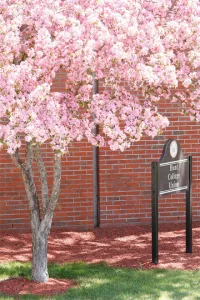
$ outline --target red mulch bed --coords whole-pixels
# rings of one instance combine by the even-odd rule
[[[109,265],[115,267],[125,267],[151,269],[151,268],[196,269],[200,269],[200,222],[194,222],[193,227],[193,254],[186,254],[185,249],[185,224],[161,224],[159,227],[159,264],[154,266],[151,262],[151,225],[139,226],[127,226],[119,227],[101,228],[85,231],[80,231],[52,230],[49,240],[48,254],[49,262],[53,262],[60,263],[78,261],[84,261],[88,263],[97,263],[103,261]],[[30,233],[5,233],[0,233],[0,261],[19,261],[23,262],[31,260],[31,237]],[[68,281],[60,280],[60,285],[57,279],[51,279],[48,285],[48,292],[42,289],[48,284],[40,284],[31,282],[31,287],[29,288],[25,285],[25,291],[31,289],[32,295],[35,291],[39,291],[39,284],[42,288],[40,295],[50,295],[49,292],[56,293],[65,291],[75,283]],[[8,293],[12,286],[21,285],[25,283],[25,279],[20,278],[18,279],[11,279],[12,283],[8,280],[9,287],[6,293]],[[6,284],[6,281],[0,283],[0,292],[3,292],[2,285]],[[23,288],[20,293],[24,293]]]
[[[76,285],[72,280],[62,279],[56,279],[50,278],[48,282],[46,283],[39,283],[31,281],[25,278],[17,277],[19,278],[11,278],[0,282],[0,292],[9,295],[24,295],[28,294],[44,296],[51,296],[64,293],[71,287]]]

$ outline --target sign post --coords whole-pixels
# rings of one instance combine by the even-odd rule
[[[152,165],[152,262],[156,264],[158,263],[158,164],[157,162],[153,162]]]
[[[169,139],[164,146],[162,156],[158,162],[152,162],[152,261],[154,264],[158,264],[158,203],[159,197],[164,195],[181,192],[186,192],[186,253],[192,253],[192,186],[192,156],[185,157],[181,149],[180,145],[178,141],[173,139]]]
[[[189,156],[189,187],[187,191],[186,192],[186,253],[192,253],[192,190],[191,186],[192,180],[192,156]]]

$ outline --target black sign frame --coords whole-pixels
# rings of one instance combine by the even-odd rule
[[[158,264],[158,201],[161,196],[174,193],[185,192],[186,194],[186,253],[192,253],[192,156],[185,157],[181,149],[180,145],[178,141],[174,139],[169,139],[165,144],[163,150],[162,156],[158,162],[152,162],[152,263]]]

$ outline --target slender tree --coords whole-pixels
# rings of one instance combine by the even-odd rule
[[[61,175],[61,156],[67,154],[69,143],[86,138],[91,145],[102,146],[107,142],[112,150],[124,150],[140,139],[144,134],[154,137],[168,125],[168,119],[157,112],[157,102],[164,97],[174,101],[181,101],[183,108],[189,112],[193,118],[199,120],[199,100],[200,28],[200,8],[198,0],[161,0],[157,1],[141,0],[32,0],[0,0],[0,147],[5,147],[22,174],[30,210],[33,248],[33,263],[32,272],[33,280],[44,282],[48,280],[47,259],[47,244],[54,211],[59,195]],[[52,191],[49,192],[45,167],[40,148],[43,143],[49,143],[54,153],[54,179]],[[62,93],[53,93],[50,88],[57,71],[62,68],[66,73],[66,90]],[[40,200],[36,190],[32,169],[33,159],[38,163],[42,194]],[[92,96],[92,85],[94,77],[102,82],[103,90],[99,94]],[[26,156],[23,161],[19,154],[23,139],[26,145]],[[93,131],[94,125],[100,125],[101,131],[96,137]],[[40,213],[39,199],[44,213]]]

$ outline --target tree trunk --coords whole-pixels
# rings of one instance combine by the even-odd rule
[[[44,234],[39,231],[40,232],[38,232],[34,234],[32,232],[32,277],[34,281],[43,282],[47,282],[49,278],[47,266],[47,250],[48,238],[48,234]]]
[[[26,152],[26,158],[24,164],[21,160],[18,153],[18,149],[12,157],[17,166],[20,168],[22,175],[29,204],[30,214],[31,219],[32,239],[32,277],[34,281],[43,282],[47,282],[49,278],[47,266],[47,254],[48,238],[50,231],[51,226],[54,212],[58,198],[59,193],[60,189],[61,171],[61,154],[57,152],[54,156],[54,180],[50,200],[48,197],[48,192],[47,177],[45,168],[39,148],[34,151],[37,151],[36,156],[37,161],[40,172],[41,183],[42,187],[42,201],[44,213],[43,219],[41,221],[39,201],[34,181],[32,169],[33,152],[33,148],[31,143],[27,143]]]

